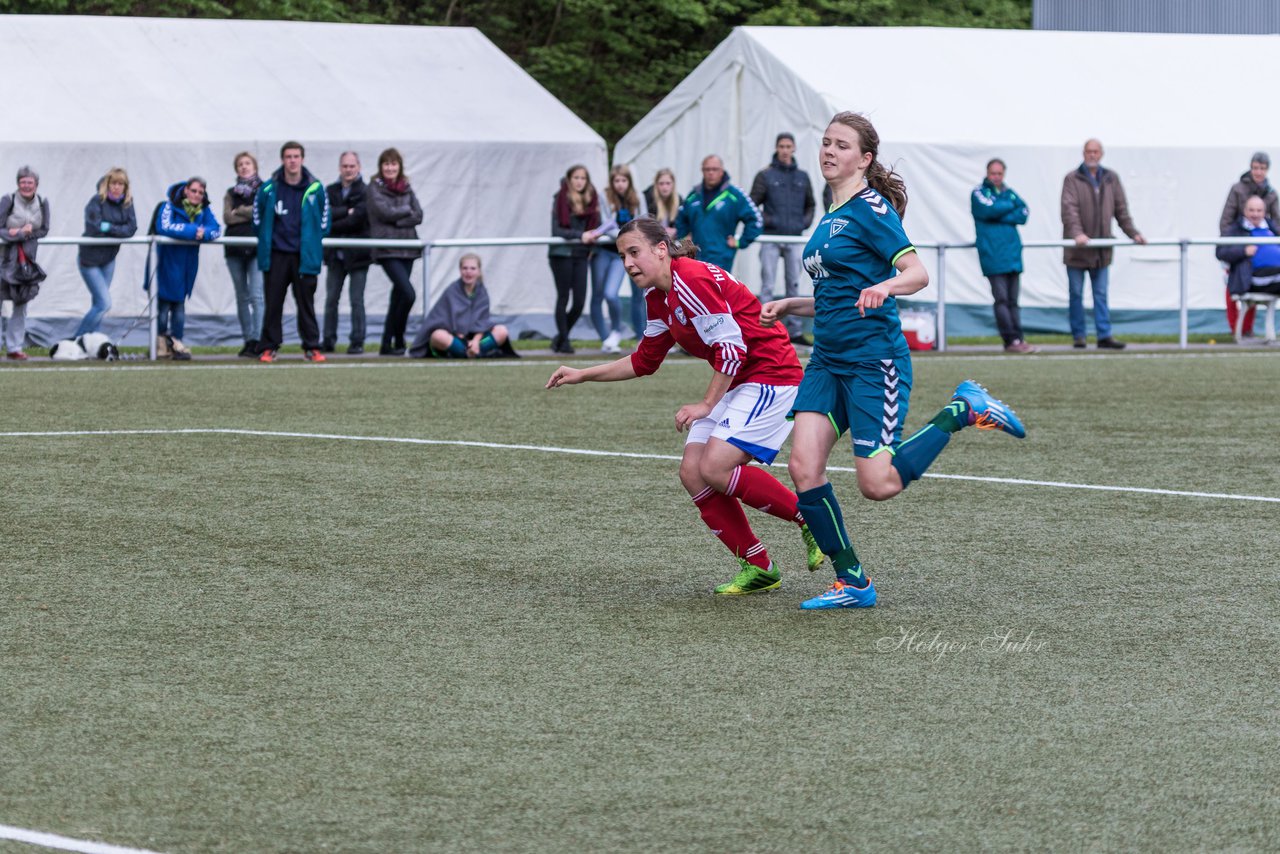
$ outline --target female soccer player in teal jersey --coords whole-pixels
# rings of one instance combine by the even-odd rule
[[[912,381],[911,364],[894,297],[912,295],[927,286],[929,278],[900,222],[908,199],[902,179],[877,161],[879,136],[865,116],[843,111],[833,118],[823,137],[820,158],[822,173],[833,193],[833,203],[806,245],[804,263],[814,282],[814,297],[777,300],[762,307],[761,324],[768,325],[787,315],[814,316],[814,347],[794,407],[794,429],[789,471],[797,489],[798,507],[823,552],[832,559],[837,579],[828,591],[801,604],[804,609],[874,606],[877,592],[856,556],[826,472],[828,457],[842,433],[851,433],[859,489],[866,498],[886,501],[922,475],[956,432],[966,426],[1003,430],[1021,439],[1026,432],[1014,412],[971,380],[959,385],[951,402],[921,430],[901,441]]]

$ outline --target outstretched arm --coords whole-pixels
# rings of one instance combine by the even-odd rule
[[[760,326],[769,327],[785,316],[813,317],[815,314],[814,301],[812,297],[798,297],[772,301],[764,304],[760,317]]]
[[[632,379],[638,376],[633,366],[631,356],[626,356],[613,362],[597,365],[584,369],[576,369],[561,365],[549,379],[545,387],[549,389],[586,382],[608,382]]]

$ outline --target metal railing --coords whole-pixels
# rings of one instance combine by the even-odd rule
[[[1127,239],[1092,239],[1082,246],[1071,240],[1024,241],[1023,249],[1079,248],[1094,249],[1143,246],[1179,248],[1179,349],[1188,349],[1189,311],[1189,247],[1194,246],[1251,245],[1280,244],[1280,237],[1263,238],[1251,237],[1218,237],[1214,238],[1190,238],[1146,240],[1142,245]],[[923,249],[937,251],[937,274],[930,282],[936,289],[937,349],[942,352],[947,350],[946,319],[947,269],[946,259],[948,250],[976,250],[976,242],[957,243],[914,243],[917,250]],[[763,236],[756,242],[805,243],[808,238],[796,237]]]
[[[1080,247],[1072,240],[1025,241],[1023,249],[1080,248],[1093,249],[1140,246],[1179,247],[1179,348],[1187,350],[1189,319],[1189,247],[1197,246],[1280,244],[1280,237],[1214,237],[1147,240],[1144,245],[1125,239],[1095,239]],[[385,240],[338,238],[325,238],[322,245],[327,248],[406,248],[419,250],[422,257],[423,317],[430,311],[431,253],[433,249],[565,245],[577,245],[575,241],[549,237],[450,238],[433,240]],[[975,242],[955,243],[915,243],[917,250],[931,250],[937,253],[937,270],[930,283],[936,288],[937,350],[947,351],[946,318],[947,272],[947,253],[952,250],[976,250]],[[157,235],[126,238],[44,237],[39,242],[46,245],[189,245],[193,242]],[[157,312],[153,297],[148,302],[149,324],[149,359],[156,360]],[[755,243],[804,244],[809,240],[804,236],[761,235]],[[254,247],[258,241],[256,237],[222,237],[209,244]],[[148,283],[152,278],[152,265],[149,252],[143,272]],[[605,238],[600,242],[608,244],[611,239]]]

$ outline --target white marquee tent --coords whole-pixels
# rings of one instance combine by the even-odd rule
[[[1251,153],[1260,148],[1280,157],[1280,113],[1266,110],[1244,69],[1280,49],[1276,36],[1130,34],[913,28],[738,28],[617,144],[614,161],[631,164],[644,185],[659,167],[674,167],[684,194],[696,184],[701,157],[718,152],[735,182],[749,190],[753,174],[768,163],[778,131],[795,132],[800,165],[822,191],[816,147],[831,115],[847,108],[869,115],[881,137],[881,157],[904,175],[911,198],[905,225],[916,243],[965,243],[975,238],[968,198],[994,156],[1007,161],[1007,182],[1027,200],[1032,213],[1023,240],[1060,240],[1059,201],[1063,175],[1079,165],[1084,139],[1097,136],[1107,148],[1103,166],[1116,170],[1124,182],[1135,223],[1147,238],[1214,237],[1227,190],[1248,167]],[[1111,305],[1120,330],[1175,330],[1179,283],[1177,246],[1118,249],[1111,279]],[[1022,301],[1028,326],[1065,331],[1066,280],[1059,249],[1026,250]],[[989,288],[972,251],[948,251],[947,295],[951,332],[993,330]],[[1190,248],[1191,328],[1225,331],[1222,270],[1209,247]],[[755,284],[757,252],[743,252],[734,273]],[[937,299],[932,286],[917,299]]]
[[[41,176],[39,192],[51,201],[52,236],[78,236],[83,230],[82,211],[106,168],[123,165],[130,174],[141,230],[168,186],[195,174],[207,178],[219,220],[223,193],[234,181],[232,156],[244,148],[257,154],[264,179],[279,166],[279,145],[292,138],[305,143],[307,167],[326,184],[336,180],[339,153],[354,148],[371,178],[381,149],[397,146],[426,214],[418,235],[430,239],[548,235],[551,197],[569,163],[584,162],[596,175],[604,172],[606,152],[603,140],[475,29],[304,23],[52,16],[2,16],[0,20],[0,52],[9,68],[31,69],[14,88],[22,95],[0,127],[0,181],[11,181],[19,166],[30,164]],[[546,315],[555,297],[543,247],[480,250],[496,315]],[[43,246],[39,256],[50,277],[30,308],[32,336],[42,339],[69,333],[90,302],[70,247]],[[187,306],[189,338],[197,343],[238,342],[234,296],[219,247],[205,247],[195,292]],[[145,248],[126,246],[121,253],[112,287],[114,326],[146,310],[141,284]],[[366,301],[373,336],[385,312],[389,283],[377,268],[370,274]],[[433,252],[432,289],[435,294],[455,276],[460,249]],[[323,273],[316,308],[323,310]]]

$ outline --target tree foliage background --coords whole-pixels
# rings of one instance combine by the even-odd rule
[[[737,26],[931,26],[1026,28],[1031,24],[1031,0],[733,0],[415,0],[136,0],[0,0],[0,12],[11,14],[62,14],[269,19],[477,27],[612,145]]]

